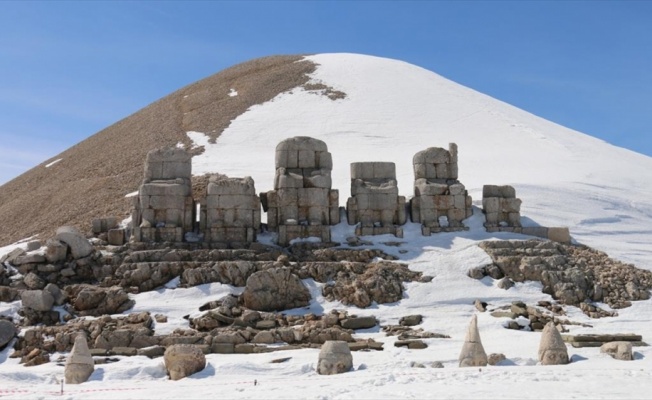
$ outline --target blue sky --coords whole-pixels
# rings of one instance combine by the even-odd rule
[[[349,1],[117,2],[0,1],[0,184],[173,91],[230,66],[254,58],[275,54],[353,52],[399,59],[427,68],[452,80],[550,120],[644,154],[652,155],[652,2],[642,1]]]

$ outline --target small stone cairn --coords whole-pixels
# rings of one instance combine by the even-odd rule
[[[262,206],[267,213],[268,229],[273,232],[278,232],[278,245],[287,246],[291,240],[299,238],[318,237],[323,242],[330,242],[330,226],[340,223],[339,204],[339,191],[331,189],[332,157],[323,141],[308,137],[293,137],[280,142],[276,148],[276,172],[274,184],[274,190],[261,194]]]
[[[468,328],[464,343],[459,358],[459,367],[479,367],[486,366],[488,363],[487,355],[483,347],[477,325],[477,317],[475,314],[472,318]]]
[[[432,147],[416,153],[413,159],[413,166],[415,178],[414,185],[414,197],[410,200],[411,218],[413,222],[418,222],[422,224],[422,232],[423,236],[429,236],[434,232],[447,232],[469,230],[461,222],[472,215],[472,200],[464,186],[458,179],[457,147],[456,143],[450,143],[448,151],[442,148]]]
[[[351,164],[351,196],[347,202],[347,220],[350,225],[357,224],[355,235],[371,235],[392,234],[398,237],[403,237],[403,230],[399,227],[406,223],[405,197],[398,195],[395,164],[390,162],[359,162]]]

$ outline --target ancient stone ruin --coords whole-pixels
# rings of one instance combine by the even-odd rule
[[[261,194],[263,208],[267,212],[268,228],[271,232],[278,232],[278,245],[287,246],[293,239],[313,237],[320,238],[322,242],[330,242],[330,226],[340,222],[338,190],[331,190],[332,157],[323,141],[308,137],[293,137],[280,142],[276,148],[276,172],[274,184],[274,190]]]
[[[184,238],[184,233],[193,231],[194,213],[194,204],[192,196],[191,177],[191,155],[182,148],[167,148],[150,151],[147,155],[143,182],[139,189],[139,195],[135,198],[134,211],[132,216],[133,232],[133,241],[158,242],[182,242]]]
[[[255,241],[261,229],[261,204],[267,215],[267,230],[277,233],[276,242],[281,246],[289,246],[294,239],[316,238],[325,243],[331,241],[330,226],[340,223],[339,191],[331,188],[332,157],[323,141],[309,137],[294,137],[283,140],[276,147],[274,190],[257,195],[252,177],[231,178],[220,175],[211,176],[203,197],[193,200],[191,177],[191,155],[182,148],[157,149],[147,154],[143,183],[134,202],[131,229],[119,226],[115,217],[93,219],[93,233],[114,245],[121,245],[130,237],[131,242],[203,242],[219,248],[246,248]],[[448,150],[432,146],[413,156],[414,182],[414,196],[406,209],[406,198],[398,193],[395,164],[391,162],[357,162],[351,164],[351,196],[345,205],[349,225],[355,225],[356,236],[391,234],[402,238],[408,210],[413,222],[420,223],[423,236],[429,236],[433,233],[468,230],[463,221],[472,215],[472,200],[465,187],[458,179],[458,151],[456,143],[450,143]],[[522,227],[520,220],[521,199],[516,198],[513,186],[485,185],[483,189],[483,211],[486,216],[485,226],[488,232],[509,232],[526,234],[566,243],[571,242],[568,228]]]
[[[413,159],[413,166],[415,179],[414,184],[414,197],[410,200],[411,217],[412,221],[421,223],[423,236],[429,236],[434,232],[447,232],[465,230],[462,221],[472,215],[472,200],[462,183],[458,179],[457,147],[456,143],[450,143],[448,151],[442,148],[432,147],[416,153]]]
[[[498,227],[521,227],[521,220],[520,212],[521,200],[516,198],[515,189],[511,186],[506,185],[502,186],[490,185],[483,185],[483,198],[482,200],[483,210],[486,219],[485,226],[489,232]]]
[[[370,235],[393,234],[398,237],[403,237],[403,232],[400,226],[405,224],[406,220],[405,197],[398,195],[395,164],[390,162],[359,162],[351,164],[351,196],[347,202],[347,218],[350,225],[356,224],[356,235]]]
[[[255,242],[257,233],[260,229],[261,217],[261,205],[255,189],[252,177],[238,178],[231,178],[212,176],[208,182],[205,211],[205,219],[200,217],[200,231],[205,233],[205,242],[218,243],[223,243],[237,247],[242,244]]]

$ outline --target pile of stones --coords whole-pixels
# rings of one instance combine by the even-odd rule
[[[540,281],[543,285],[543,292],[550,295],[562,304],[580,306],[585,303],[603,302],[616,309],[630,306],[632,301],[649,299],[652,286],[652,272],[609,258],[605,253],[584,246],[570,245],[548,241],[531,240],[527,241],[488,241],[481,243],[480,247],[488,253],[494,263],[468,274],[479,279],[487,275],[494,277],[504,276],[516,282],[531,281]],[[584,306],[583,311],[593,318],[608,315],[597,311],[597,308]]]

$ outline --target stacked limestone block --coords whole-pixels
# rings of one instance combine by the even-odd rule
[[[351,196],[347,202],[347,217],[349,225],[358,224],[355,235],[369,235],[392,234],[398,237],[403,237],[403,232],[399,225],[405,224],[406,220],[405,196],[399,196],[396,178],[395,164],[390,162],[360,162],[351,164]]]
[[[260,228],[261,218],[261,204],[255,190],[254,182],[251,177],[237,178],[232,178],[212,176],[207,187],[205,219],[200,221],[200,230],[205,233],[205,241],[216,243],[222,243],[234,247],[241,247],[245,244],[254,242]]]
[[[464,186],[458,179],[458,164],[457,147],[456,143],[449,143],[449,150],[434,147],[418,152],[413,158],[413,165],[415,177],[414,186],[414,197],[410,200],[411,220],[422,224],[422,232],[423,236],[429,236],[434,232],[446,232],[467,230],[462,221],[472,215],[472,200]]]
[[[184,232],[193,231],[193,204],[191,185],[191,155],[182,148],[163,148],[150,151],[147,155],[143,182],[139,190],[139,194],[135,199],[134,212],[132,216],[133,226],[133,240],[147,242],[183,242]]]
[[[488,231],[495,231],[499,228],[521,228],[521,218],[520,214],[521,200],[515,197],[515,189],[511,186],[505,185],[501,186],[493,185],[483,185],[483,209],[486,219],[485,226]],[[515,231],[509,229],[507,231]]]
[[[287,246],[291,240],[298,238],[318,237],[324,242],[330,242],[330,226],[340,222],[338,190],[331,190],[332,157],[323,141],[308,137],[293,137],[280,142],[276,148],[276,172],[274,184],[274,190],[261,194],[263,208],[267,213],[268,229],[273,232],[278,232],[278,245]]]

